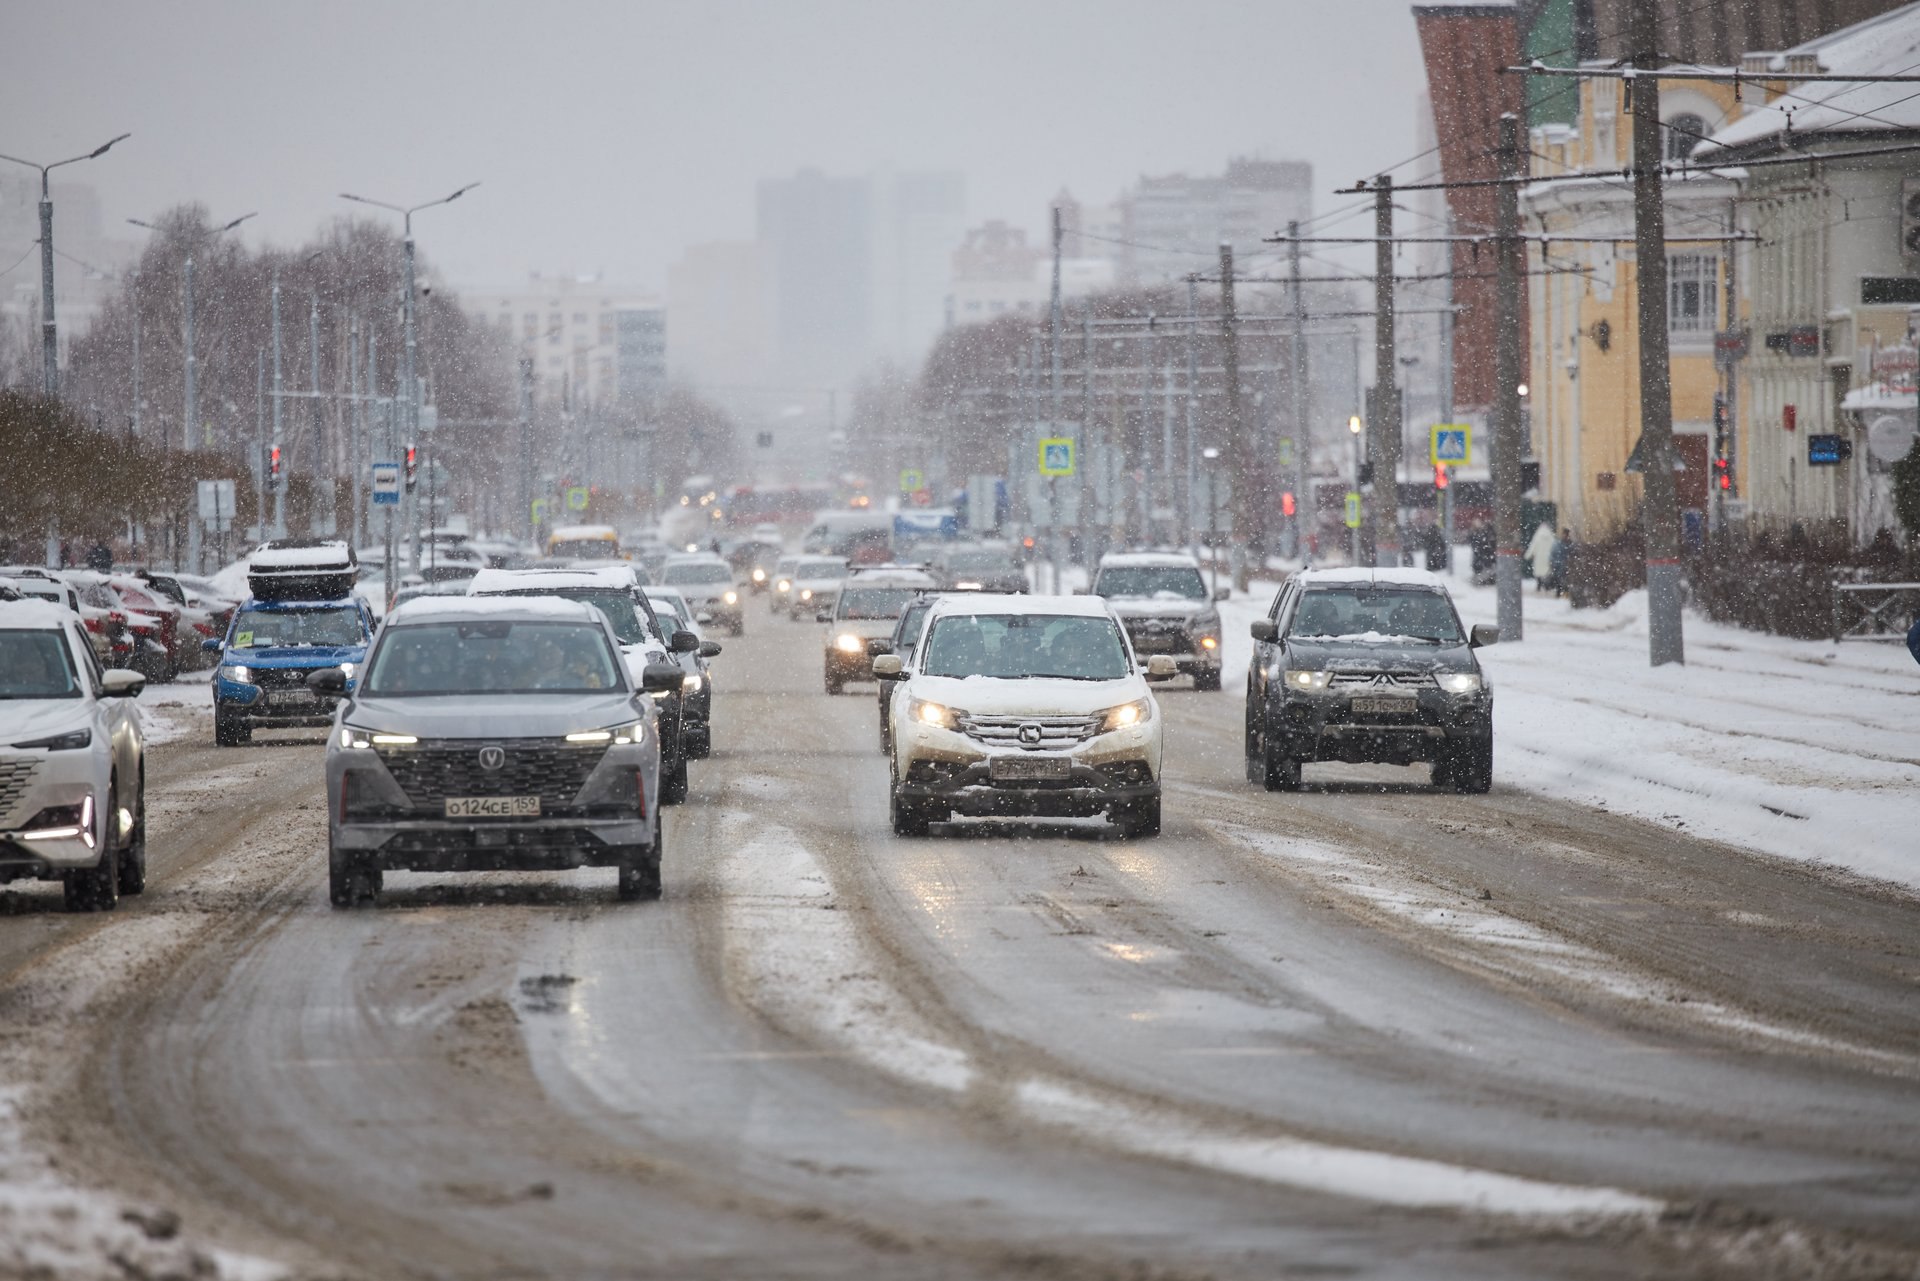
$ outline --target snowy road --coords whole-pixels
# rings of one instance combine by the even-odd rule
[[[1051,1277],[1904,1276],[1920,1266],[1920,906],[1892,891],[1498,785],[1486,798],[1433,794],[1412,770],[1324,768],[1301,795],[1269,796],[1242,782],[1239,697],[1170,690],[1166,835],[1123,843],[1096,826],[956,827],[915,842],[890,836],[870,685],[837,700],[819,693],[819,632],[757,614],[720,661],[715,759],[695,767],[692,799],[669,818],[665,901],[616,905],[609,874],[390,879],[378,910],[328,910],[317,742],[214,752],[201,714],[169,709],[183,736],[153,754],[153,889],[112,919],[59,916],[57,892],[17,887],[0,897],[0,1089],[24,1092],[24,1134],[74,1188],[181,1213],[193,1237],[312,1276]],[[0,1243],[11,1220],[0,1166]]]

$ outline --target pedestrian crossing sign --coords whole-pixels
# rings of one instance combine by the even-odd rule
[[[1345,494],[1344,505],[1344,523],[1348,529],[1359,529],[1362,523],[1362,495],[1356,491],[1350,491]]]
[[[1039,441],[1039,473],[1044,476],[1071,476],[1075,474],[1074,440],[1070,438],[1044,438]]]
[[[1430,440],[1430,461],[1435,466],[1471,466],[1471,424],[1436,424],[1431,427]]]
[[[916,468],[903,468],[899,476],[899,490],[904,493],[912,493],[925,488],[925,481],[923,472]]]

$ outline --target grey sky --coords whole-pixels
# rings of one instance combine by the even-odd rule
[[[530,269],[595,271],[656,288],[684,244],[752,234],[754,180],[805,165],[851,174],[886,165],[965,172],[971,222],[1001,216],[1038,231],[1047,199],[1064,183],[1085,201],[1105,201],[1142,172],[1217,170],[1233,153],[1305,158],[1315,164],[1319,212],[1341,203],[1327,191],[1415,152],[1414,105],[1423,82],[1408,0],[794,0],[492,2],[341,0],[307,4],[66,0],[6,6],[0,151],[49,159],[86,149],[125,129],[136,136],[101,160],[67,171],[97,185],[110,222],[199,198],[219,217],[259,209],[250,237],[291,243],[349,207],[335,197],[343,189],[406,204],[434,197],[476,178],[486,185],[454,207],[421,215],[420,243],[460,283],[513,283]]]

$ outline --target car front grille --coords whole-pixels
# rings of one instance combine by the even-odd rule
[[[306,678],[313,669],[307,668],[254,668],[251,674],[252,683],[264,689],[270,690],[306,687]]]
[[[1102,715],[1088,716],[1054,716],[1030,717],[1008,716],[977,716],[968,718],[961,723],[962,731],[969,737],[992,746],[1019,747],[1028,750],[1059,750],[1087,741],[1099,733]]]
[[[429,741],[413,747],[377,748],[382,762],[415,807],[436,808],[448,797],[539,796],[544,807],[569,807],[606,750],[603,744],[557,745],[548,740],[461,740],[456,743]],[[500,748],[504,757],[498,769],[485,769],[480,760],[483,750]]]
[[[1336,672],[1331,675],[1330,684],[1332,688],[1350,692],[1414,690],[1434,687],[1435,681],[1431,674],[1415,672]]]
[[[1183,652],[1192,649],[1188,619],[1145,617],[1125,619],[1125,629],[1136,651]]]
[[[13,811],[21,802],[37,770],[38,762],[35,758],[0,758],[0,826],[12,826],[26,815],[15,816]]]

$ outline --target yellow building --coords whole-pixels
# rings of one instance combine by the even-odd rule
[[[1541,466],[1541,495],[1558,503],[1562,522],[1583,540],[1604,537],[1632,520],[1640,494],[1640,477],[1627,469],[1641,433],[1632,180],[1597,175],[1530,184],[1520,193],[1525,232],[1590,239],[1528,247],[1532,445]],[[1705,176],[1667,179],[1668,330],[1676,455],[1682,508],[1704,512],[1708,494],[1717,396],[1725,391],[1725,379],[1714,358],[1714,336],[1729,325],[1726,263],[1736,220],[1735,183]],[[1619,79],[1580,80],[1578,126],[1545,125],[1531,131],[1532,175],[1537,178],[1624,169],[1631,161],[1632,126]],[[1733,120],[1740,110],[1729,86],[1690,81],[1661,83],[1664,155],[1682,159],[1698,141]]]

